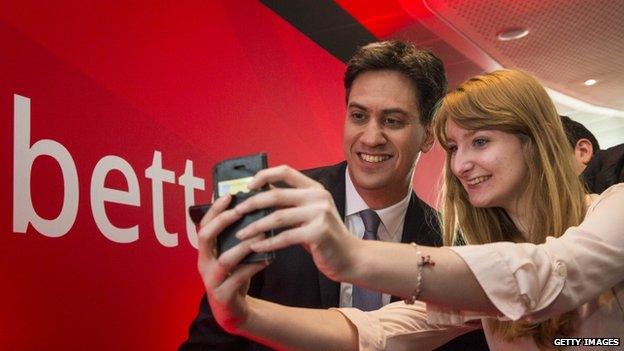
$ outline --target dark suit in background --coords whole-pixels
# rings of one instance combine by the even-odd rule
[[[605,150],[596,150],[591,160],[581,175],[590,192],[599,194],[611,186],[624,181],[624,144],[620,144]]]

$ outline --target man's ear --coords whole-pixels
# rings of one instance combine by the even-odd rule
[[[431,125],[430,127],[425,128],[425,138],[421,147],[421,152],[425,153],[429,151],[432,147],[434,143],[434,138]]]
[[[592,158],[594,152],[592,144],[589,140],[585,138],[580,138],[577,142],[574,148],[574,156],[578,162],[586,166]]]

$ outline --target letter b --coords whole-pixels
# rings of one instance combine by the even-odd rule
[[[14,93],[14,169],[13,192],[13,231],[17,233],[25,233],[29,223],[40,233],[49,237],[60,237],[67,233],[74,224],[78,209],[78,177],[75,164],[68,150],[61,144],[53,140],[43,139],[30,146],[30,99]],[[64,196],[61,211],[56,218],[48,220],[39,216],[33,207],[31,193],[31,173],[33,164],[36,158],[45,154],[55,159],[59,165],[63,176],[64,190]]]

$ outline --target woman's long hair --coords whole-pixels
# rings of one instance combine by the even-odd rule
[[[560,237],[569,227],[578,225],[584,219],[586,190],[574,170],[572,152],[556,110],[545,90],[532,76],[518,70],[501,70],[475,77],[463,83],[441,101],[435,115],[434,131],[443,148],[447,150],[444,182],[440,196],[439,210],[441,214],[444,241],[447,246],[462,241],[468,244],[479,244],[503,241],[543,243],[547,236]],[[527,213],[526,239],[501,207],[477,208],[471,205],[467,194],[459,181],[452,173],[447,145],[446,126],[449,120],[467,130],[498,130],[516,135],[521,141],[528,175],[523,190],[531,206]],[[513,322],[492,322],[494,330],[508,341],[518,337],[532,335],[537,344],[546,348],[552,347],[551,341],[557,335],[565,335],[571,333],[574,312],[570,312],[536,324],[530,324],[519,321]]]

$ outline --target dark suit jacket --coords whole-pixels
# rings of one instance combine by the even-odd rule
[[[599,194],[611,186],[618,183],[624,182],[624,144],[619,144],[608,149],[595,151],[594,155],[581,175],[590,192]]]
[[[339,306],[340,283],[332,281],[319,272],[309,254],[300,245],[276,251],[276,259],[267,267],[253,278],[250,286],[249,295],[289,306],[315,308],[327,308]],[[190,326],[188,339],[180,346],[179,351],[218,350],[238,351],[249,350],[271,350],[266,347],[226,333],[214,320],[205,294],[201,300],[199,313]],[[423,245],[440,246],[442,242],[434,211],[412,193],[407,210],[402,237],[404,243],[415,242]],[[331,193],[338,211],[344,219],[345,203],[345,179],[346,161],[336,165],[304,171],[305,174],[319,182]],[[467,346],[471,351],[480,349]]]

